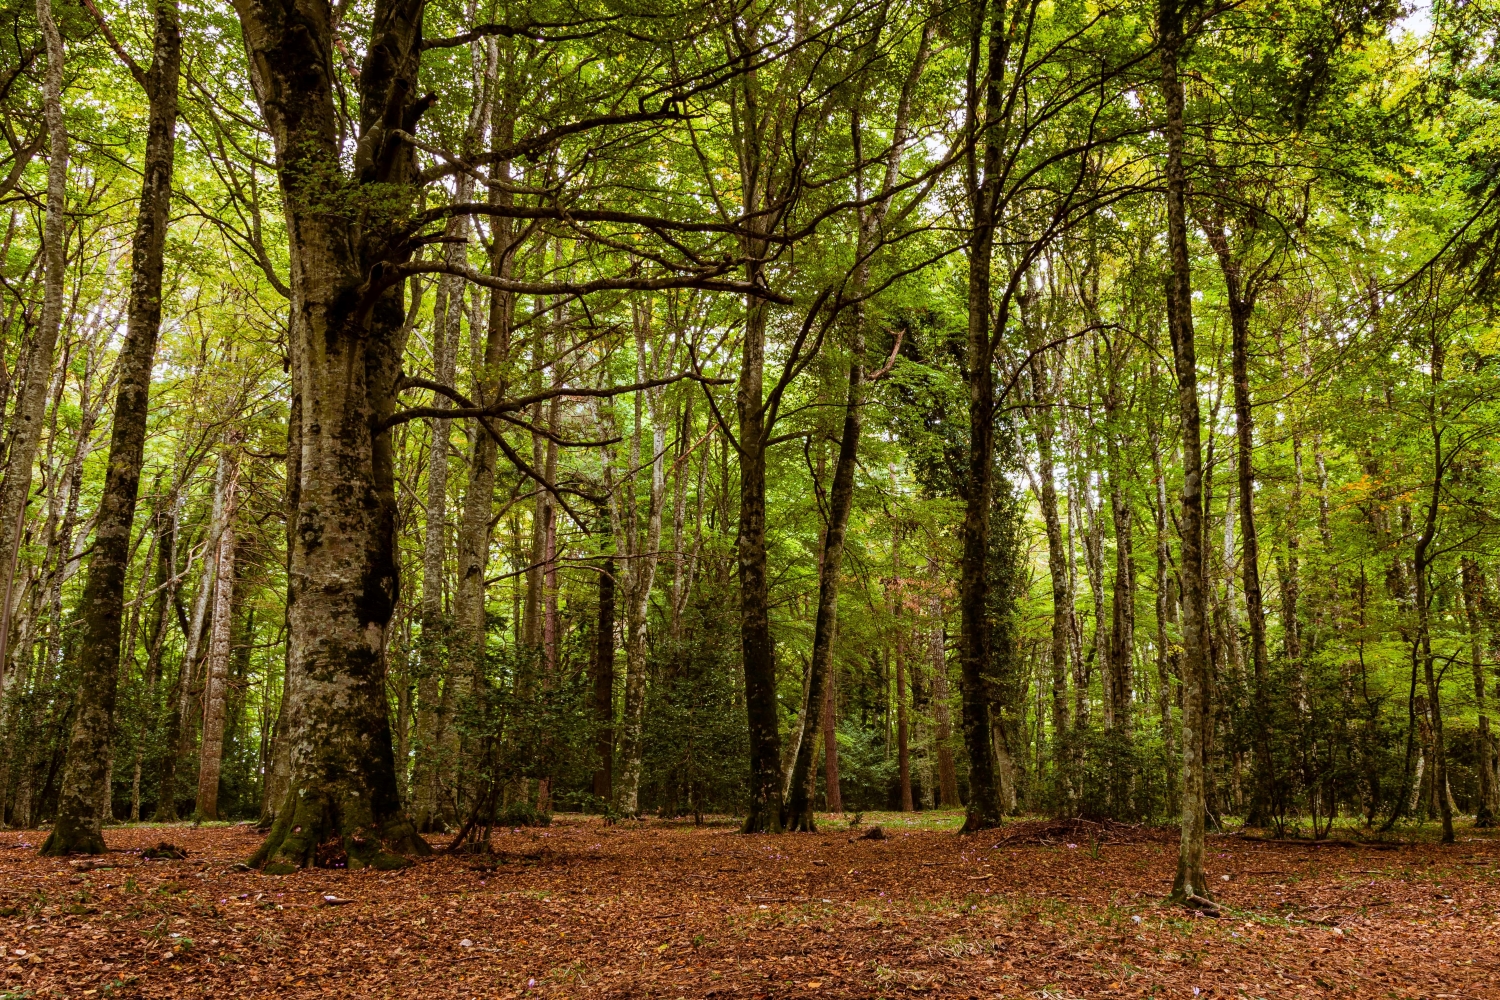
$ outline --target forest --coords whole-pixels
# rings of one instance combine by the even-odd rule
[[[1270,851],[1321,845],[1483,845],[1500,812],[1500,750],[1488,716],[1500,676],[1500,368],[1500,5],[1484,0],[664,0],[0,0],[0,823],[39,873],[146,846],[240,862],[237,878],[397,878],[555,837],[675,838],[749,856],[907,830],[924,851],[977,851],[958,831],[1045,849],[1155,844],[1148,890],[1182,919],[1235,912],[1223,843]]]

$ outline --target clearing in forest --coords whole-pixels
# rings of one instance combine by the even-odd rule
[[[1215,920],[1163,905],[1176,860],[1174,834],[1130,827],[1017,823],[986,835],[957,837],[958,813],[868,816],[859,829],[825,817],[817,835],[741,836],[729,825],[652,821],[605,826],[596,818],[562,818],[549,828],[497,831],[488,856],[443,854],[399,872],[309,870],[282,877],[235,869],[260,841],[249,826],[138,826],[107,829],[109,855],[74,861],[37,857],[35,831],[0,834],[0,996],[9,997],[865,997],[1383,997],[1432,999],[1499,996],[1496,930],[1500,898],[1500,845],[1478,831],[1462,830],[1458,844],[1328,846],[1210,837],[1210,871],[1225,912]],[[145,857],[164,840],[187,851],[185,859]],[[861,836],[878,823],[885,839]]]

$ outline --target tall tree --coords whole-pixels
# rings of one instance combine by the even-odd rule
[[[162,314],[163,254],[170,216],[181,55],[179,19],[176,0],[156,0],[152,65],[144,71],[120,48],[120,54],[148,97],[148,125],[141,194],[132,246],[132,277],[125,336],[118,363],[118,384],[107,473],[94,527],[94,548],[81,605],[85,632],[81,655],[81,698],[70,741],[58,817],[42,853],[104,852],[101,826],[109,793],[108,776],[121,649],[121,624],[133,526],[146,437],[151,381]],[[51,121],[52,83],[48,78],[49,125],[57,130],[53,146],[54,168],[59,157],[65,170],[67,151],[60,112]],[[51,37],[57,33],[48,9],[44,19],[50,60],[62,60],[60,39],[54,52]],[[49,182],[49,254],[51,242],[52,189]],[[10,513],[0,493],[0,522]],[[7,549],[0,543],[0,564],[6,564]],[[61,257],[61,227],[54,233]],[[62,190],[60,181],[56,190],[60,215]],[[39,18],[48,0],[38,0]]]

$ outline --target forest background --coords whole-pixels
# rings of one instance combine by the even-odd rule
[[[1493,822],[1500,796],[1488,707],[1500,643],[1495,507],[1496,10],[1488,3],[1184,2],[502,3],[35,2],[0,7],[1,226],[0,811],[11,826],[55,825],[49,850],[95,850],[108,820],[258,818],[272,831],[258,862],[383,864],[423,848],[416,832],[530,822],[552,810],[744,816],[747,831],[809,828],[817,811],[965,807],[969,829],[1024,811],[1183,824],[1179,893],[1201,889],[1203,827],[1234,822],[1323,837],[1340,818],[1387,828],[1407,818]]]

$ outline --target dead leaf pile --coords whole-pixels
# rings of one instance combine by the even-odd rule
[[[886,840],[851,839],[843,828],[816,835],[742,836],[730,827],[561,819],[551,827],[499,834],[482,865],[471,855],[438,856],[396,873],[312,870],[284,877],[234,870],[259,844],[249,828],[173,828],[169,834],[187,858],[149,861],[140,853],[161,839],[161,828],[107,829],[111,854],[82,866],[36,856],[34,848],[0,851],[0,996],[185,998],[190,997],[739,997],[1264,997],[1370,996],[1424,998],[1495,996],[1500,974],[1500,844],[1478,839],[1450,847],[1417,844],[1396,851],[1330,850],[1212,837],[1209,870],[1222,917],[1214,921],[1162,904],[1175,867],[1175,843],[1156,835],[1096,841],[964,837],[885,822]],[[34,832],[0,834],[0,847],[40,843]]]

